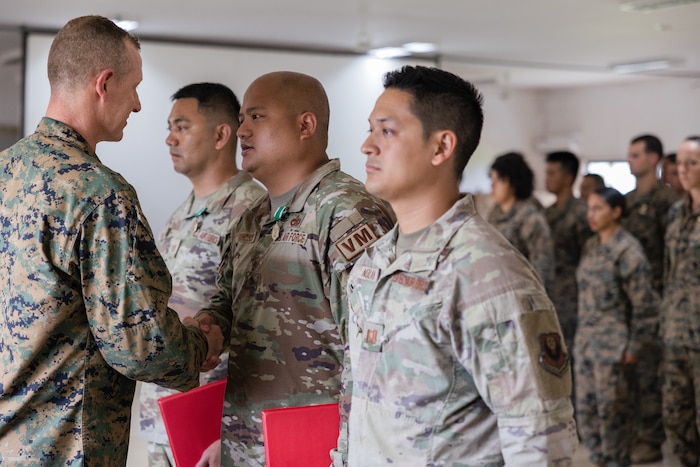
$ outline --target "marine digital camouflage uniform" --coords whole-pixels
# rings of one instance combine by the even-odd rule
[[[700,462],[700,341],[700,208],[692,209],[687,195],[672,206],[665,238],[666,259],[664,291],[662,305],[661,334],[664,346],[662,367],[663,387],[664,424],[674,447],[674,451],[686,466],[697,466]]]
[[[579,263],[584,244],[590,238],[592,234],[587,221],[587,207],[585,201],[570,196],[562,210],[554,204],[545,209],[544,214],[550,229],[554,247],[554,258],[555,262],[554,279],[548,293],[557,311],[562,331],[569,349],[573,349],[577,320],[578,295],[576,277],[576,269]]]
[[[415,245],[396,259],[397,227],[379,241],[360,258],[351,273],[347,289],[351,313],[349,331],[352,402],[349,427],[349,466],[395,465],[400,466],[429,466],[570,465],[578,442],[571,403],[571,372],[556,313],[531,265],[496,230],[477,215],[471,196],[467,194],[421,235]]]
[[[176,313],[166,307],[171,290],[170,277],[139,206],[134,189],[121,176],[103,165],[84,139],[72,129],[55,120],[43,118],[36,132],[0,154],[2,169],[0,173],[0,268],[2,313],[0,317],[0,464],[18,466],[122,466],[126,463],[131,409],[136,379],[184,390],[195,388],[208,343],[199,329],[182,327]]]
[[[660,296],[662,292],[663,272],[664,240],[669,208],[679,198],[671,189],[660,181],[648,192],[640,195],[635,189],[625,195],[627,208],[625,216],[621,220],[621,225],[639,241],[651,266],[654,288]],[[655,447],[660,447],[665,439],[661,413],[661,382],[658,374],[661,356],[660,342],[657,340],[641,349],[640,359],[635,369],[636,377],[635,396],[636,404],[635,415],[638,420],[635,426],[638,443],[642,443]]]
[[[541,210],[533,199],[517,200],[508,213],[503,213],[497,204],[488,216],[488,222],[495,226],[498,231],[519,251],[524,255],[533,266],[539,275],[547,290],[551,288],[553,283],[555,262],[554,257],[554,247],[549,226]]]
[[[638,357],[643,347],[655,339],[658,320],[658,294],[653,290],[651,269],[639,242],[622,227],[606,242],[601,244],[597,235],[587,241],[577,273],[579,300],[579,322],[574,350],[577,420],[582,442],[590,452],[592,463],[600,465],[629,465],[633,430],[631,387],[633,375],[632,366],[621,364],[626,350]]]
[[[160,250],[172,275],[173,291],[168,305],[179,313],[181,319],[191,316],[207,305],[216,292],[216,276],[221,260],[223,244],[226,236],[244,211],[257,199],[266,192],[247,172],[241,171],[208,196],[201,209],[193,213],[194,193],[190,193],[189,197],[171,215],[159,237]],[[176,392],[153,384],[143,384],[139,398],[140,406],[140,434],[143,439],[164,446],[158,449],[149,446],[149,465],[161,464],[168,465],[172,462],[164,457],[169,443],[158,404],[158,399]],[[213,370],[200,375],[200,384],[205,384],[227,377],[227,354],[223,354],[221,363]]]
[[[268,195],[262,198],[242,216],[231,235],[230,242],[225,250],[218,279],[219,292],[203,312],[211,313],[221,325],[225,336],[230,336],[229,372],[222,425],[222,465],[265,465],[260,412],[264,409],[334,402],[339,400],[341,367],[344,355],[344,335],[347,318],[347,305],[344,298],[348,271],[360,253],[392,227],[393,215],[383,202],[368,194],[361,183],[340,171],[340,162],[336,158],[316,170],[298,189],[285,214],[275,222]]]

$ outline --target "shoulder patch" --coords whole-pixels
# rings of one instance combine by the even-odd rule
[[[378,240],[378,236],[374,232],[368,223],[361,223],[334,243],[334,246],[345,260],[349,261],[356,257],[360,254],[367,248]]]
[[[565,373],[569,363],[569,359],[562,343],[561,335],[555,332],[541,333],[538,337],[541,350],[539,360],[540,365],[547,371],[559,377]]]

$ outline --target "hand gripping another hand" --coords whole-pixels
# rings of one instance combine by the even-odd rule
[[[196,319],[188,317],[183,320],[183,324],[197,327],[204,333],[208,344],[208,352],[205,360],[200,369],[201,372],[209,371],[215,368],[221,361],[219,357],[223,350],[223,343],[224,339],[220,327],[215,322],[211,316],[205,314]]]

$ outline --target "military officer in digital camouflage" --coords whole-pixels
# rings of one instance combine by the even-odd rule
[[[632,139],[629,146],[627,158],[631,172],[637,181],[635,189],[626,194],[627,214],[621,219],[621,225],[639,240],[652,269],[654,290],[661,295],[662,292],[664,240],[669,209],[677,199],[675,192],[658,179],[658,167],[663,155],[663,147],[661,142],[655,135],[645,134]],[[662,460],[661,444],[666,440],[662,423],[660,379],[658,375],[661,353],[659,340],[644,346],[635,369],[637,383],[635,389],[636,409],[634,413],[637,418],[636,429],[637,438],[632,455],[632,463],[647,463]]]
[[[586,219],[586,202],[573,196],[573,186],[579,171],[579,158],[570,151],[556,151],[546,155],[545,186],[548,192],[556,195],[556,201],[545,209],[544,214],[550,228],[554,250],[554,279],[547,292],[555,306],[568,349],[573,349],[574,338],[577,320],[577,294],[576,271],[584,244],[592,234]]]
[[[105,17],[87,16],[70,20],[57,34],[49,51],[48,70],[51,94],[46,113],[34,133],[0,154],[0,197],[0,297],[0,464],[18,466],[124,466],[127,455],[131,408],[137,379],[184,391],[197,386],[200,368],[212,369],[218,361],[223,339],[217,327],[210,327],[206,336],[195,326],[183,326],[174,311],[166,307],[171,290],[170,277],[132,187],[122,177],[102,164],[94,149],[100,141],[120,141],[128,116],[142,108],[136,89],[142,78],[139,42]]]
[[[187,177],[194,188],[184,201],[169,218],[158,240],[160,250],[172,275],[173,289],[169,304],[182,319],[193,315],[207,304],[216,291],[216,276],[220,262],[224,239],[241,214],[266,191],[246,172],[238,170],[236,162],[238,115],[241,105],[232,90],[220,83],[194,83],[181,88],[171,97],[174,101],[168,120],[168,135],[165,141],[168,147],[175,171]],[[143,384],[139,395],[140,411],[140,436],[148,442],[149,466],[167,467],[175,465],[158,404],[160,398],[176,392],[153,384]],[[205,384],[227,377],[227,353],[217,368],[200,376],[201,383]]]
[[[571,371],[568,355],[555,310],[533,268],[502,235],[476,213],[472,195],[458,193],[461,175],[480,138],[483,119],[481,94],[469,83],[443,70],[421,67],[406,67],[385,75],[383,91],[369,117],[370,133],[361,149],[366,155],[367,191],[389,201],[397,217],[397,226],[365,252],[354,267],[348,282],[350,373],[347,387],[352,388],[349,428],[348,466],[395,465],[399,466],[530,465],[570,465],[578,443],[571,401]]]
[[[320,82],[307,75],[291,72],[275,72],[258,77],[246,91],[243,99],[238,132],[242,153],[242,167],[267,188],[269,193],[245,212],[231,233],[224,255],[218,280],[219,292],[196,317],[219,323],[230,346],[229,372],[224,407],[221,450],[216,443],[206,451],[198,465],[218,465],[218,453],[223,465],[259,466],[265,464],[261,418],[262,409],[335,402],[339,400],[347,312],[345,289],[348,272],[360,254],[393,226],[393,214],[386,204],[368,193],[361,183],[340,171],[340,162],[327,156],[329,106],[326,94]]]
[[[554,280],[554,247],[550,229],[542,210],[542,206],[532,195],[534,187],[534,174],[521,153],[510,152],[497,157],[492,164],[490,172],[492,190],[491,197],[495,205],[488,216],[488,221],[520,251],[534,267],[547,289],[551,288]]]
[[[674,452],[685,467],[700,466],[700,136],[692,136],[685,139],[678,149],[677,160],[680,181],[686,194],[672,206],[665,238],[665,279],[662,306],[661,334],[663,342],[662,379],[663,411],[663,422]]]
[[[602,188],[588,196],[587,218],[595,235],[586,242],[577,272],[579,325],[576,334],[574,352],[577,420],[582,443],[588,448],[591,463],[601,466],[629,466],[634,436],[632,388],[635,384],[633,368],[638,362],[643,347],[656,339],[659,296],[653,288],[651,269],[643,250],[637,239],[618,224],[625,209],[625,197],[614,188]]]

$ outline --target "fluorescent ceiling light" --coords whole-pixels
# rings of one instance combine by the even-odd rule
[[[437,48],[435,44],[427,42],[411,42],[403,45],[404,49],[413,54],[423,54],[436,52]]]
[[[612,70],[617,73],[634,73],[652,71],[661,70],[670,68],[671,64],[669,60],[663,59],[653,60],[642,62],[624,63],[612,65]]]
[[[373,56],[377,58],[383,59],[387,59],[403,57],[410,55],[409,51],[402,47],[382,47],[369,50],[368,53]]]
[[[404,57],[416,54],[425,54],[434,53],[437,49],[435,44],[424,42],[410,42],[397,47],[398,46],[383,47],[371,49],[367,53],[377,58],[387,59]]]
[[[699,2],[700,0],[622,0],[620,3],[620,10],[625,11],[647,12],[659,9],[667,8]]]
[[[112,19],[113,22],[118,26],[126,31],[132,31],[138,28],[139,24],[138,22],[134,20],[122,19],[116,18],[118,19]]]

